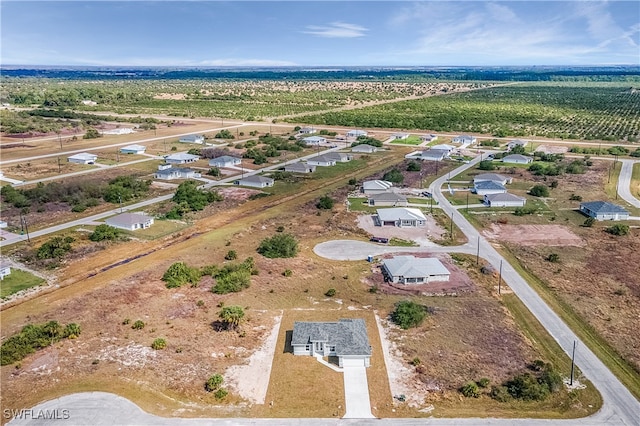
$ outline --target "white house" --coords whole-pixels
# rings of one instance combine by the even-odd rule
[[[484,202],[487,206],[492,207],[523,207],[526,203],[526,198],[517,196],[513,194],[508,193],[503,193],[488,194],[484,195]]]
[[[145,229],[151,227],[154,222],[154,218],[150,216],[144,214],[138,213],[124,213],[108,218],[105,221],[106,224],[113,227],[133,231],[139,229]]]
[[[362,130],[351,130],[345,133],[347,137],[356,138],[362,136],[367,136],[368,134],[366,131]]]
[[[300,134],[311,134],[316,133],[317,130],[313,127],[303,127],[297,132]]]
[[[196,161],[200,158],[198,155],[194,155],[185,153],[175,153],[177,154],[172,154],[166,157],[165,156],[165,161],[170,164],[180,164],[191,163]]]
[[[3,278],[11,274],[11,265],[9,262],[5,261],[0,261],[0,280],[5,279]]]
[[[408,139],[410,135],[407,133],[395,133],[390,137],[394,140],[403,140]]]
[[[133,145],[129,145],[121,148],[120,151],[123,154],[144,154],[146,150],[146,146],[140,145],[135,144]]]
[[[494,173],[483,173],[475,176],[473,179],[474,184],[481,182],[490,181],[496,182],[504,185],[512,182],[512,178],[502,175]]]
[[[100,133],[104,135],[119,135],[130,134],[134,133],[134,129],[128,127],[124,127],[122,128],[118,128],[101,131]]]
[[[223,156],[217,157],[209,160],[209,166],[212,167],[226,168],[235,166],[241,164],[241,158],[230,156],[225,155]]]
[[[203,135],[187,135],[179,138],[179,142],[183,143],[187,143],[204,144],[205,139]]]
[[[439,145],[434,145],[430,147],[430,149],[437,150],[441,150],[446,151],[449,153],[450,153],[457,148],[456,147],[448,144],[437,144]]]
[[[362,184],[362,192],[367,195],[376,194],[387,192],[393,186],[392,182],[381,180],[373,180],[369,181],[364,181]]]
[[[328,157],[324,155],[320,155],[306,160],[307,165],[318,166],[326,167],[331,166],[335,166],[336,164],[336,160]]]
[[[591,202],[584,202],[580,204],[580,211],[586,215],[600,221],[605,220],[627,220],[631,214],[627,210],[620,206],[604,201],[593,201]]]
[[[509,142],[506,147],[509,151],[516,147],[516,146],[525,147],[528,143],[528,141],[517,139]]]
[[[382,270],[386,280],[394,283],[407,284],[422,284],[432,282],[450,281],[450,272],[437,258],[418,258],[409,255],[407,256],[396,256],[390,259],[385,259],[383,262]]]
[[[369,367],[372,350],[370,346],[365,323],[363,319],[341,319],[337,322],[295,322],[292,335],[291,344],[295,356],[318,356],[322,357],[337,356],[339,367],[358,366]]]
[[[352,147],[351,151],[353,152],[360,153],[372,153],[377,152],[378,148],[374,146],[367,144],[359,144],[357,145]]]
[[[256,175],[251,175],[244,178],[235,181],[234,184],[243,186],[247,186],[259,188],[272,187],[274,184],[274,179],[262,176]]]
[[[312,146],[316,146],[326,142],[326,138],[319,136],[309,136],[311,137],[306,137],[301,140],[307,145]]]
[[[5,228],[9,227],[8,226],[8,223],[6,221],[2,220],[0,220],[0,229]]]
[[[406,197],[400,194],[395,193],[391,192],[383,192],[385,193],[375,194],[371,195],[368,199],[369,206],[384,206],[401,207],[405,207],[408,205],[408,201]]]
[[[464,144],[469,145],[474,144],[477,142],[477,138],[473,136],[469,135],[460,135],[453,138],[452,141],[454,143]]]
[[[187,179],[200,178],[202,174],[198,172],[189,168],[167,167],[164,165],[160,165],[157,172],[153,175],[157,179],[166,180],[183,179]]]
[[[421,141],[429,143],[434,141],[437,140],[438,136],[434,134],[427,134],[425,135],[421,135],[420,137]]]
[[[505,186],[495,181],[482,181],[474,184],[473,192],[479,195],[496,194],[502,194],[507,192]]]
[[[341,162],[343,162],[342,163],[351,161],[353,159],[353,155],[349,153],[338,152],[332,151],[334,152],[329,152],[323,155],[326,158],[332,159],[336,161],[336,163]]]
[[[435,149],[431,148],[423,151],[422,152],[419,158],[422,160],[433,161],[442,161],[449,156],[449,151],[447,150]]]
[[[502,162],[504,163],[523,164],[528,164],[532,162],[533,158],[531,157],[519,154],[512,154],[506,156],[502,158]]]
[[[285,164],[284,170],[285,172],[298,173],[303,173],[305,174],[314,172],[316,170],[316,166],[307,164],[301,162],[298,162],[286,165]]]
[[[94,164],[98,157],[97,155],[92,154],[84,152],[82,153],[75,154],[73,155],[68,157],[68,162],[79,164]]]
[[[81,101],[82,105],[89,106],[93,106],[97,105],[97,102],[90,100],[83,100]]]
[[[373,217],[377,226],[416,227],[425,225],[427,220],[423,213],[418,208],[398,207],[393,208],[377,209],[377,216]]]

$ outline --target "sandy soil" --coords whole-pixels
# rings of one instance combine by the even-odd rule
[[[483,235],[490,240],[499,240],[507,242],[515,243],[526,246],[542,245],[551,246],[584,246],[585,242],[582,238],[572,232],[566,227],[559,225],[507,225],[491,224],[490,229],[483,230]]]
[[[555,154],[564,153],[568,152],[569,147],[565,146],[556,146],[548,145],[542,144],[544,145],[540,145],[534,150],[537,152],[543,152],[549,154]]]
[[[391,226],[375,226],[372,215],[362,215],[357,218],[358,227],[364,230],[373,236],[380,237],[391,238],[395,237],[401,239],[414,241],[421,246],[434,246],[433,239],[441,239],[443,235],[446,231],[439,226],[432,217],[427,215],[427,221],[425,226],[412,228],[402,228]]]

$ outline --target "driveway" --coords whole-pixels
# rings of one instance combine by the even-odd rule
[[[345,392],[346,414],[342,417],[346,419],[365,418],[374,418],[371,412],[371,408],[368,384],[366,372],[366,367],[354,365],[345,365],[343,368],[343,373]]]

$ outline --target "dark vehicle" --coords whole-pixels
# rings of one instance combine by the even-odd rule
[[[388,238],[378,237],[371,237],[370,240],[371,242],[375,242],[379,243],[386,244],[390,241],[389,240]]]
[[[432,196],[432,194],[430,192],[426,191],[425,191],[420,194],[426,197],[431,198]]]

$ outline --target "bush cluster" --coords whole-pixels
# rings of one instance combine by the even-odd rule
[[[42,324],[31,324],[27,325],[17,334],[8,338],[3,342],[0,350],[1,354],[1,360],[0,365],[7,365],[20,360],[39,349],[46,347],[64,338],[74,339],[80,335],[81,329],[79,325],[75,323],[67,324],[64,328],[56,321],[49,321],[48,323]]]
[[[427,312],[424,306],[411,301],[402,301],[397,303],[395,309],[391,314],[391,320],[403,329],[408,329],[412,327],[416,327],[420,325],[427,315]]]
[[[263,239],[256,251],[267,258],[287,258],[296,257],[298,250],[298,243],[296,239],[293,235],[286,233],[279,233],[271,237]]]
[[[257,275],[258,271],[255,267],[254,258],[250,257],[241,263],[237,264],[227,264],[220,268],[213,265],[203,268],[202,274],[206,275],[210,275],[216,280],[216,284],[211,289],[213,293],[220,294],[225,294],[233,292],[238,292],[250,286],[251,280],[251,275]]]
[[[187,266],[184,262],[176,262],[170,266],[161,279],[166,282],[166,288],[176,288],[188,283],[193,287],[197,286],[201,277],[200,269]]]

